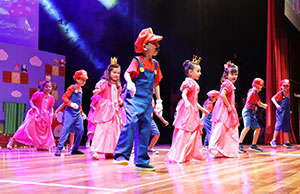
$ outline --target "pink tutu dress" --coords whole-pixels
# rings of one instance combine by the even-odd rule
[[[35,92],[32,97],[31,101],[32,100],[39,111],[39,115],[36,110],[31,108],[28,111],[24,121],[14,135],[13,138],[16,141],[22,143],[26,145],[31,145],[37,148],[42,149],[47,149],[50,147],[55,146],[55,143],[51,127],[51,120],[52,112],[51,108],[54,106],[55,100],[52,95],[46,95],[42,92]]]
[[[94,114],[96,106],[101,97],[100,95],[96,95],[98,96],[93,96],[91,99],[90,109],[87,119],[88,123],[87,128],[87,135],[89,136],[91,134],[93,136],[95,132],[96,124],[97,120],[98,120],[95,116]]]
[[[232,110],[229,114],[228,110],[221,97],[216,101],[214,109],[212,113],[212,131],[211,138],[209,144],[209,150],[212,154],[217,151],[219,152],[217,153],[227,157],[238,157],[239,145],[239,136],[238,132],[239,122],[237,112],[235,106],[235,88],[232,82],[226,79],[221,86],[220,95],[223,89],[227,91],[226,97],[231,106]]]
[[[121,91],[121,86],[118,90],[116,84],[112,82],[109,82],[103,79],[97,83],[95,88],[101,90],[98,96],[99,99],[95,105],[95,109],[93,114],[95,125],[95,131],[91,147],[91,152],[104,153],[114,153],[115,148],[123,125],[121,118],[120,108],[119,103],[119,98]]]
[[[203,125],[200,120],[199,111],[197,107],[198,99],[198,93],[200,92],[200,88],[196,81],[190,78],[186,78],[182,84],[180,90],[188,89],[187,97],[191,105],[187,106],[182,98],[178,103],[176,109],[176,114],[174,122],[175,129],[173,133],[172,145],[166,157],[168,161],[180,163],[188,161],[192,159],[205,160],[202,151],[202,131]]]

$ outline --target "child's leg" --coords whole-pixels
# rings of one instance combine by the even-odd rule
[[[72,149],[74,144],[74,140],[75,134],[74,132],[71,132],[69,136],[69,140],[70,148]]]
[[[240,143],[242,143],[244,139],[250,128],[251,127],[245,127],[242,131],[240,137]]]
[[[88,137],[86,144],[86,147],[90,147],[90,142],[92,138],[92,133],[90,133],[89,132]]]
[[[82,136],[84,132],[83,121],[81,115],[80,115],[78,116],[77,116],[76,120],[73,126],[74,128],[74,132],[75,130],[76,137],[72,151],[73,154],[74,152],[78,151],[79,145],[82,138]],[[82,153],[77,153],[80,154]]]
[[[65,111],[64,114],[64,120],[63,127],[60,137],[59,142],[57,148],[60,150],[62,150],[63,147],[66,140],[67,140],[70,133],[70,131],[74,121],[73,117],[69,112]]]
[[[150,135],[153,136],[153,137],[148,148],[148,150],[154,149],[153,148],[157,142],[160,136],[160,133],[158,128],[154,120],[153,121],[153,117],[150,125]]]
[[[272,142],[273,140],[276,141],[276,139],[279,133],[279,131],[274,131]]]
[[[260,132],[261,129],[260,128],[256,128],[253,135],[253,139],[252,144],[255,145],[256,145]]]
[[[283,132],[284,142],[285,143],[289,143],[289,139],[288,132]]]
[[[152,139],[148,148],[148,150],[151,150],[156,144],[160,136],[161,135],[154,135]]]

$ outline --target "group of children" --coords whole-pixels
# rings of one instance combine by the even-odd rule
[[[110,63],[100,80],[96,85],[91,99],[90,110],[87,118],[88,122],[88,140],[85,146],[90,147],[93,159],[99,159],[99,154],[104,154],[105,158],[114,158],[113,163],[127,166],[134,146],[134,162],[137,170],[155,170],[154,166],[150,165],[150,159],[148,152],[158,152],[153,148],[160,134],[153,118],[153,112],[168,126],[168,122],[162,117],[163,107],[159,83],[163,77],[161,72],[159,62],[152,58],[157,55],[160,48],[158,42],[164,38],[154,34],[151,28],[146,28],[141,31],[135,43],[135,52],[141,54],[133,58],[123,76],[127,82],[122,99],[121,97],[122,88],[120,80],[121,68],[116,58],[112,58]],[[261,102],[258,94],[264,86],[264,81],[259,78],[255,78],[247,95],[247,100],[242,113],[244,124],[244,128],[240,136],[238,131],[239,121],[235,105],[235,88],[234,84],[238,76],[238,68],[234,63],[228,62],[224,65],[224,72],[221,79],[221,87],[220,92],[213,90],[207,93],[208,99],[202,107],[198,102],[198,96],[200,88],[197,82],[201,74],[200,57],[194,56],[193,60],[186,60],[183,64],[184,70],[187,77],[181,85],[182,98],[177,104],[174,124],[174,130],[171,148],[166,156],[166,160],[172,162],[185,162],[192,159],[205,160],[202,150],[202,130],[205,129],[207,134],[204,143],[204,148],[208,149],[209,153],[215,157],[237,157],[239,152],[246,152],[242,144],[245,137],[250,128],[254,129],[254,136],[250,150],[262,151],[256,144],[260,131],[260,127],[254,113],[258,106],[266,109],[268,105]],[[43,150],[55,145],[51,129],[51,117],[55,115],[53,111],[54,99],[50,94],[51,90],[51,83],[49,79],[41,84],[40,91],[35,93],[30,102],[32,108],[28,112],[25,120],[6,147],[11,150],[14,140]],[[88,77],[86,70],[75,71],[73,78],[76,83],[68,88],[62,98],[64,102],[59,109],[65,107],[63,118],[63,127],[55,155],[60,156],[64,145],[70,134],[75,134],[76,138],[70,154],[84,154],[78,148],[84,131],[83,122],[86,117],[82,110],[82,88],[85,84]],[[281,83],[281,89],[272,99],[277,109],[276,114],[277,121],[271,146],[276,147],[276,137],[281,129],[284,134],[285,146],[292,147],[288,139],[289,125],[289,81],[284,79]],[[150,134],[154,137],[149,145]],[[200,119],[199,109],[203,113]],[[155,101],[152,94],[156,96]]]

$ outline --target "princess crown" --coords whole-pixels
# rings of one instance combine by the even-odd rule
[[[50,83],[51,78],[48,74],[45,78],[45,81],[49,81]]]
[[[199,65],[199,64],[202,59],[200,56],[197,60],[197,56],[195,54],[193,57],[192,63]]]
[[[117,59],[118,58],[114,57],[112,59],[111,57],[110,64],[113,65],[117,65]]]

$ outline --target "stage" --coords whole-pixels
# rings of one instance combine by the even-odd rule
[[[136,171],[131,160],[129,166],[121,166],[112,163],[112,159],[108,159],[93,160],[88,149],[82,148],[86,155],[71,156],[65,150],[60,157],[54,156],[54,149],[47,152],[39,152],[32,148],[14,149],[10,151],[6,149],[0,149],[1,156],[0,181],[1,194],[22,193],[28,193],[32,194],[39,193],[73,193],[165,193],[253,193],[300,193],[300,146],[295,145],[295,149],[290,149],[280,146],[276,149],[269,146],[260,146],[265,152],[259,153],[248,150],[248,146],[244,146],[247,150],[247,154],[241,154],[239,158],[212,158],[208,156],[208,161],[192,161],[181,164],[173,164],[165,162],[164,158],[168,150],[169,146],[161,146],[155,147],[159,150],[159,155],[151,154],[151,164],[157,167],[157,170],[153,172],[146,172]],[[203,151],[207,156],[207,150]]]

